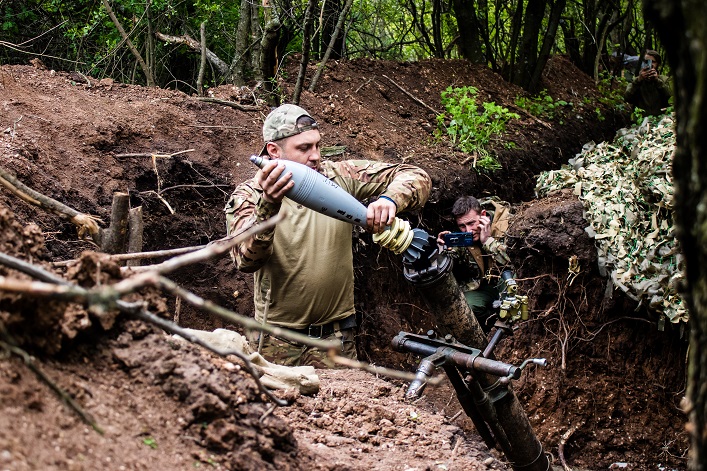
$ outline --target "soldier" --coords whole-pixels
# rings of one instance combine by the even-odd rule
[[[651,50],[647,50],[644,56],[644,61],[641,69],[639,73],[627,87],[624,96],[627,102],[646,111],[646,115],[656,116],[662,114],[664,108],[668,107],[671,94],[671,88],[669,78],[658,73],[658,69],[661,63],[661,58],[657,51]]]
[[[494,301],[499,299],[503,284],[499,277],[492,280],[491,275],[499,275],[505,269],[509,268],[510,262],[505,246],[501,240],[508,225],[508,209],[494,202],[495,209],[493,219],[474,196],[465,196],[458,198],[451,209],[460,232],[473,233],[473,245],[466,247],[446,247],[444,237],[449,231],[443,231],[439,233],[437,242],[443,249],[448,251],[454,260],[453,274],[461,288],[468,304],[484,331],[488,333],[491,328],[492,305]]]
[[[274,160],[258,171],[255,177],[238,185],[225,208],[228,234],[233,233],[245,224],[262,222],[281,211],[287,211],[287,218],[273,229],[252,237],[234,248],[231,254],[238,270],[254,273],[255,318],[262,322],[267,311],[267,323],[286,328],[317,338],[340,340],[343,355],[356,360],[355,332],[356,322],[353,291],[354,283],[352,245],[352,226],[299,205],[285,196],[294,185],[289,172],[279,179],[285,167],[274,159],[288,160],[304,164],[324,175],[361,201],[374,198],[367,208],[367,225],[370,232],[379,233],[393,222],[397,212],[422,208],[429,195],[432,181],[424,171],[414,166],[361,160],[321,161],[320,134],[317,122],[303,108],[288,103],[277,108],[267,116],[263,126],[264,147],[260,154]],[[309,365],[317,367],[334,367],[333,363],[323,351],[266,334],[261,352],[269,361],[290,366]],[[248,339],[257,346],[261,334],[253,332]]]

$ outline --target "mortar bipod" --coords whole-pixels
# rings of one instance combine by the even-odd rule
[[[469,416],[483,440],[491,448],[501,448],[515,471],[549,471],[550,463],[532,429],[526,415],[509,385],[511,380],[520,378],[523,369],[529,364],[546,365],[545,359],[531,359],[524,361],[520,367],[483,357],[481,350],[458,343],[449,335],[441,339],[431,330],[424,336],[401,332],[393,338],[392,345],[395,350],[410,352],[424,357],[419,364],[415,377],[406,394],[406,398],[413,399],[421,396],[436,367],[442,367],[450,380],[464,412]]]

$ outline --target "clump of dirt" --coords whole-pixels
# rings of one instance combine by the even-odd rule
[[[603,470],[613,462],[626,462],[631,469],[644,469],[661,464],[684,470],[687,443],[677,405],[683,385],[685,342],[674,332],[658,332],[651,319],[620,295],[605,296],[605,284],[596,271],[592,240],[584,234],[581,205],[568,194],[533,202],[536,173],[561,166],[587,142],[608,140],[627,118],[597,102],[581,105],[600,96],[592,81],[561,57],[554,57],[543,79],[550,96],[576,104],[561,120],[546,121],[523,112],[513,100],[524,91],[505,83],[488,69],[461,61],[386,62],[369,60],[330,62],[316,93],[303,92],[301,104],[319,118],[325,146],[345,145],[345,158],[403,161],[423,167],[433,177],[433,194],[422,213],[403,215],[432,234],[451,228],[450,207],[458,195],[497,196],[512,203],[518,216],[511,232],[512,251],[522,289],[530,295],[532,316],[497,351],[499,358],[516,364],[528,357],[548,357],[550,368],[529,370],[516,388],[539,438],[558,464],[559,444],[569,465]],[[20,320],[48,308],[38,301],[1,294],[0,319],[14,319],[13,332],[41,360],[53,378],[104,425],[107,433],[100,437],[63,408],[17,360],[0,362],[0,458],[10,469],[140,467],[171,469],[207,464],[230,469],[505,469],[508,465],[479,443],[469,420],[462,415],[448,384],[428,389],[426,396],[413,406],[401,401],[401,384],[350,371],[322,371],[322,391],[315,397],[296,397],[293,406],[268,414],[268,406],[236,365],[158,334],[149,326],[119,319],[106,332],[84,311],[65,329]],[[179,92],[78,79],[74,75],[19,66],[0,66],[0,146],[3,165],[27,185],[78,210],[108,221],[114,191],[129,192],[132,207],[143,206],[146,251],[205,244],[226,234],[222,209],[234,186],[255,172],[247,157],[261,146],[260,130],[267,108],[254,113],[202,101]],[[391,351],[390,341],[400,330],[419,334],[434,326],[434,315],[413,287],[403,282],[400,258],[372,243],[369,233],[356,233],[354,246],[360,359],[413,371],[415,358]],[[81,258],[81,266],[58,274],[88,287],[117,280],[116,268],[82,252],[96,247],[76,238],[76,227],[56,216],[39,210],[3,191],[0,202],[16,215],[12,237],[0,249],[34,263]],[[439,93],[449,86],[475,85],[483,101],[493,101],[520,114],[494,149],[503,169],[493,173],[471,168],[473,159],[435,137],[436,112],[443,112]],[[242,314],[252,314],[252,276],[235,271],[226,258],[181,269],[171,279],[207,299]],[[182,326],[197,328],[238,327],[154,293],[149,309],[177,319]],[[234,99],[230,85],[214,89],[214,96]],[[576,276],[567,269],[574,255],[582,269]],[[297,60],[286,63],[290,78],[296,76]],[[291,96],[292,83],[278,84],[284,95]],[[45,356],[65,345],[60,356]],[[64,317],[68,308],[51,308]],[[605,120],[596,120],[598,106]]]

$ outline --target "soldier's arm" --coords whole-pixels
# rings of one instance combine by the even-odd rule
[[[227,233],[231,235],[242,229],[266,220],[279,212],[280,204],[269,203],[262,197],[262,193],[251,181],[238,186],[227,203],[225,210],[227,225]],[[275,229],[272,228],[255,235],[235,246],[231,251],[231,256],[237,268],[244,272],[254,272],[261,268],[267,261],[272,253],[272,245]]]
[[[431,188],[431,180],[428,174],[418,167],[406,164],[395,164],[362,160],[348,160],[332,164],[331,170],[343,188],[360,200],[375,196],[388,198],[394,202],[398,211],[420,209],[428,199]]]

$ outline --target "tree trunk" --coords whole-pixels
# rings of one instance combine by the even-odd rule
[[[546,64],[549,59],[552,46],[554,45],[561,16],[565,8],[566,0],[556,0],[551,7],[550,17],[548,21],[548,24],[542,47],[534,68],[532,75],[528,84],[528,91],[532,93],[537,93],[542,77],[542,73]]]
[[[260,46],[260,61],[256,78],[264,83],[266,89],[269,93],[268,101],[271,106],[279,106],[279,98],[275,91],[275,85],[272,80],[275,76],[277,60],[278,32],[280,28],[280,23],[277,18],[273,18],[266,23],[263,32],[263,37]]]
[[[343,6],[341,0],[325,0],[323,8],[323,23],[321,29],[320,40],[316,46],[318,58],[323,57],[328,46],[334,36],[334,44],[331,54],[331,58],[340,60],[343,47],[343,36],[340,35],[335,37],[334,33],[340,12]]]
[[[115,15],[107,0],[101,0],[112,21],[118,30],[123,40],[127,45],[133,55],[143,71],[146,79],[146,83],[148,87],[154,87],[155,85],[152,71],[145,62],[142,56],[129,38],[122,25]]]
[[[299,71],[293,95],[292,102],[294,104],[299,105],[300,97],[306,75],[306,70],[309,60],[311,45],[312,26],[314,20],[313,13],[318,3],[318,0],[309,0],[307,8],[305,13],[303,33],[302,52]]]
[[[453,0],[453,6],[454,14],[456,19],[459,36],[458,42],[461,56],[469,61],[473,63],[485,63],[485,58],[481,48],[480,33],[476,19],[476,14],[473,0]]]
[[[263,81],[274,77],[274,72],[277,62],[277,58],[274,52],[277,42],[277,32],[280,26],[278,17],[271,18],[267,13],[270,9],[265,7],[265,27],[261,29],[260,14],[260,8],[256,1],[248,1],[251,7],[250,10],[251,18],[250,22],[251,44],[251,50],[250,54],[251,62],[251,68],[257,81]],[[265,49],[270,47],[270,42],[274,40],[275,46],[271,49]],[[267,0],[263,0],[263,6],[267,4]]]
[[[528,0],[525,12],[523,24],[523,33],[515,64],[515,71],[513,77],[513,83],[520,86],[528,91],[532,76],[537,63],[538,55],[538,43],[544,17],[544,13],[546,5],[546,0]]]
[[[505,76],[506,80],[512,83],[515,79],[516,63],[516,58],[518,43],[523,24],[523,10],[524,2],[521,0],[517,0],[516,10],[513,16],[511,27],[511,37],[507,55],[507,64],[506,69],[507,73]]]
[[[312,93],[315,89],[319,78],[324,69],[333,49],[336,38],[341,33],[344,22],[354,0],[346,0],[346,3],[338,19],[334,34],[330,42],[324,57],[321,62],[313,78],[309,88]]]
[[[434,45],[434,49],[433,53],[436,58],[444,58],[444,46],[442,40],[442,8],[440,0],[433,0],[432,13],[431,17],[432,25],[432,36]]]
[[[200,96],[204,96],[203,80],[207,61],[206,50],[206,23],[205,21],[201,23],[200,28],[201,54],[200,67],[198,72],[197,83],[196,85],[197,89],[197,94]]]
[[[250,64],[249,58],[250,44],[251,16],[251,9],[258,6],[253,6],[251,1],[242,1],[240,5],[239,16],[239,20],[236,32],[235,53],[230,66],[234,84],[240,86],[245,85],[248,72],[247,64]]]
[[[707,125],[707,98],[704,85],[707,81],[707,29],[704,20],[707,15],[707,3],[702,0],[644,0],[644,15],[652,21],[666,51],[667,58],[674,73],[676,122],[676,149],[673,162],[673,174],[675,190],[674,205],[678,238],[685,256],[686,291],[684,295],[690,317],[690,337],[687,398],[688,429],[691,439],[689,470],[707,470],[707,357],[707,168],[707,135],[704,131]]]

